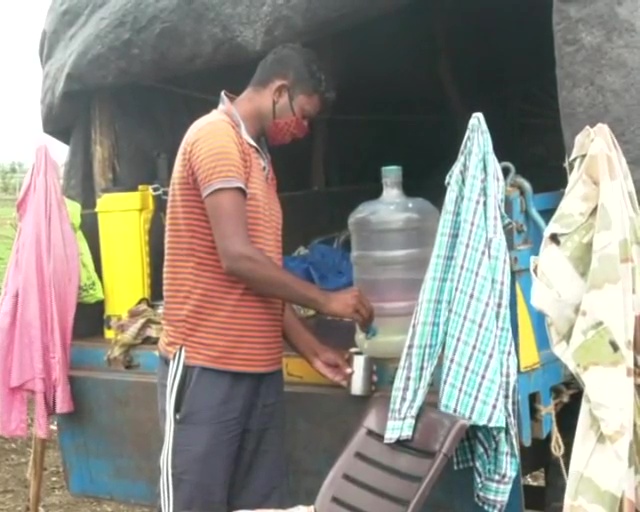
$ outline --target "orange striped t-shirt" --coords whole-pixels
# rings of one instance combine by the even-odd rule
[[[245,190],[248,233],[252,244],[278,264],[282,265],[282,214],[273,171],[267,153],[249,137],[232,106],[223,101],[221,107],[196,121],[187,132],[179,149],[171,180],[166,221],[164,277],[164,327],[159,346],[160,353],[170,358],[180,345],[185,348],[187,364],[231,371],[263,373],[279,370],[282,364],[283,301],[258,295],[237,279],[226,274],[223,270],[204,205],[204,198],[219,188],[236,187]]]

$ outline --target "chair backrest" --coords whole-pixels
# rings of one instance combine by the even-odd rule
[[[355,434],[335,464],[322,486],[315,503],[316,512],[414,512],[420,510],[434,485],[467,430],[467,422],[455,416],[444,413],[431,406],[425,406],[419,418],[412,441],[387,444],[383,442],[390,401],[388,396],[379,395],[372,398],[370,407],[361,426]]]

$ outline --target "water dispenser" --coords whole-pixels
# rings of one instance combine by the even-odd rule
[[[362,203],[349,217],[348,224],[351,237],[351,253],[355,284],[372,302],[376,315],[376,336],[369,336],[358,330],[356,334],[356,343],[363,353],[375,358],[394,359],[401,356],[412,317],[434,244],[439,220],[439,211],[426,199],[407,197],[404,193],[402,183],[402,166],[388,166],[381,169],[383,190],[380,198]]]

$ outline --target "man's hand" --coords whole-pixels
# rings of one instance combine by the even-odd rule
[[[314,369],[326,378],[337,384],[347,387],[352,370],[347,362],[348,358],[348,353],[339,351],[328,347],[323,346],[310,358],[310,362]]]
[[[291,305],[286,304],[284,314],[284,332],[285,338],[312,366],[319,373],[330,380],[341,385],[346,386],[352,371],[347,362],[348,353],[338,351],[322,344],[296,314]]]
[[[351,288],[333,293],[326,292],[322,305],[318,311],[326,315],[353,320],[357,322],[361,330],[365,333],[372,324],[374,319],[374,311],[372,306],[368,299],[356,288]]]
[[[349,353],[331,348],[320,342],[297,315],[290,304],[286,304],[284,311],[284,337],[311,365],[317,371],[326,378],[337,384],[344,386],[348,385],[352,370],[349,364]],[[374,370],[372,385],[376,382],[375,371]]]

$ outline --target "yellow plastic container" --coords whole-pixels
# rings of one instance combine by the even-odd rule
[[[108,340],[113,338],[112,322],[122,318],[137,302],[144,298],[150,299],[151,289],[151,281],[149,232],[154,208],[154,200],[150,186],[140,186],[137,192],[123,192],[107,193],[98,199],[96,209],[98,221],[103,283],[105,300],[105,336]]]

